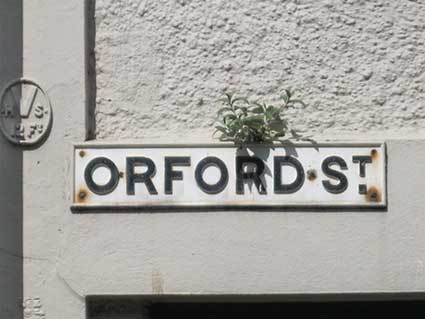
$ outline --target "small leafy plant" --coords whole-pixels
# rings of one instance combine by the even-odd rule
[[[226,93],[222,101],[224,105],[217,113],[217,124],[215,134],[219,132],[219,141],[230,141],[236,144],[261,143],[271,143],[285,136],[288,130],[287,121],[284,116],[284,111],[289,108],[298,105],[306,106],[300,98],[293,98],[297,90],[285,89],[279,105],[272,105],[257,101],[251,101],[244,97],[238,97],[231,93]]]

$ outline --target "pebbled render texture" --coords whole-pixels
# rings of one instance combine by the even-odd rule
[[[215,101],[227,90],[236,91],[254,98],[264,97],[271,102],[276,100],[284,87],[301,87],[307,107],[292,110],[287,114],[293,128],[305,134],[329,134],[377,132],[423,132],[425,125],[425,1],[391,0],[307,0],[291,1],[269,0],[96,0],[96,72],[97,88],[96,113],[97,139],[107,139],[176,136],[210,136],[213,131],[215,112],[221,106]]]

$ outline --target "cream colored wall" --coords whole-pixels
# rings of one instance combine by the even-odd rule
[[[292,127],[305,135],[316,134],[331,136],[378,133],[399,134],[425,132],[425,45],[425,2],[380,0],[375,1],[305,0],[231,0],[164,0],[158,1],[96,0],[97,118],[97,135],[99,139],[143,138],[147,136],[157,139],[174,133],[179,140],[190,135],[211,137],[215,113],[219,106],[217,102],[225,90],[237,91],[253,98],[264,98],[271,102],[276,101],[284,88],[290,86],[302,89],[307,108],[298,108],[289,112],[288,117]]]
[[[386,131],[386,124],[377,124],[388,147],[388,212],[358,210],[257,212],[231,211],[193,213],[177,212],[130,214],[74,214],[70,211],[72,188],[72,143],[82,143],[86,137],[85,108],[86,99],[85,62],[84,2],[77,0],[64,1],[44,0],[23,2],[23,10],[19,14],[18,1],[0,2],[0,15],[10,17],[13,11],[23,20],[23,42],[17,41],[9,27],[17,21],[1,19],[0,38],[7,39],[7,54],[0,59],[2,85],[16,77],[24,76],[39,82],[50,96],[54,114],[53,127],[47,142],[35,149],[22,149],[9,145],[2,138],[0,146],[1,249],[0,253],[1,317],[20,318],[23,312],[26,318],[85,318],[85,296],[101,294],[165,295],[170,294],[220,295],[227,294],[268,294],[278,296],[296,293],[385,292],[423,292],[425,288],[424,269],[425,199],[423,195],[425,144],[420,109],[423,103],[423,94],[413,86],[424,75],[410,76],[408,40],[414,53],[414,70],[421,72],[422,46],[413,38],[422,35],[420,2],[401,2],[400,7],[389,1],[372,9],[379,25],[379,10],[388,10],[385,19],[396,17],[393,27],[395,41],[404,27],[408,38],[400,39],[401,57],[394,62],[401,69],[404,64],[409,69],[400,73],[394,82],[386,83],[384,68],[373,54],[355,60],[354,71],[344,73],[351,60],[339,49],[343,42],[326,54],[336,67],[331,79],[323,79],[308,69],[318,67],[306,62],[315,59],[314,28],[325,38],[331,35],[317,27],[326,22],[323,14],[306,15],[317,6],[326,13],[329,4],[294,4],[275,2],[260,2],[257,12],[270,14],[270,25],[261,17],[256,23],[254,2],[225,10],[228,2],[211,1],[209,7],[191,7],[198,2],[140,2],[140,7],[131,9],[133,2],[118,1],[114,12],[105,1],[98,0],[97,71],[98,94],[97,125],[98,138],[121,141],[127,137],[140,138],[141,142],[176,141],[174,134],[181,134],[179,141],[210,141],[210,105],[222,83],[242,84],[242,89],[268,94],[274,91],[279,79],[290,80],[292,75],[278,76],[284,63],[285,41],[278,47],[278,34],[292,34],[281,24],[275,25],[273,17],[293,10],[291,26],[299,35],[298,41],[292,36],[289,46],[300,45],[291,52],[298,63],[292,64],[295,84],[303,84],[311,113],[306,119],[297,113],[294,121],[314,126],[311,132],[326,133],[326,107],[345,120],[329,130],[353,139],[376,139],[376,134],[349,135],[355,128],[351,121],[363,123],[358,130],[367,130],[371,122],[361,114],[374,114],[398,129]],[[222,56],[220,34],[226,39],[237,33],[225,33],[238,10],[248,11],[233,48],[255,53],[252,64],[231,58],[232,71],[221,70]],[[195,37],[196,51],[185,51],[190,39],[182,47],[183,31],[174,31],[176,49],[167,47],[173,29],[192,25],[198,25],[187,32]],[[330,29],[340,27],[350,37],[370,34],[351,31],[364,22],[353,23],[340,17]],[[374,61],[370,87],[363,83],[360,66],[363,60]],[[328,91],[315,95],[322,80],[326,87],[340,86],[352,92],[347,96]],[[194,73],[192,79],[186,78],[197,69],[194,62],[185,67],[185,61],[199,61],[200,70],[211,68],[211,76],[200,79]],[[208,42],[214,36],[211,45],[198,43],[197,32],[203,30],[202,10],[207,10],[205,30]],[[359,96],[356,90],[390,98],[383,105]],[[250,43],[263,33],[265,37],[270,33],[277,37],[271,42],[261,41],[256,52]],[[384,23],[382,32],[372,33],[364,49],[372,47],[375,39],[392,31]],[[361,102],[357,113],[348,117],[346,108],[355,106],[357,98]],[[397,85],[407,89],[405,93],[391,97]],[[329,2],[333,10],[344,10],[356,4],[338,6]],[[196,84],[200,95],[183,92]],[[389,46],[382,64],[394,54],[393,47]],[[199,57],[196,49],[206,49],[206,58]],[[206,96],[204,105],[198,107],[196,103],[201,96]],[[220,11],[230,16],[223,25]],[[131,49],[138,52],[131,60],[127,55]],[[321,44],[328,51],[334,40]],[[197,116],[201,125],[186,120]],[[396,42],[381,39],[378,46]],[[170,50],[164,57],[161,44]],[[19,60],[14,58],[20,49],[23,55]],[[107,104],[103,104],[108,95],[114,97]],[[166,66],[162,73],[157,70],[161,64]],[[371,14],[363,17],[368,21],[375,17]],[[405,126],[412,127],[413,132],[404,131]],[[403,118],[410,114],[417,119]]]

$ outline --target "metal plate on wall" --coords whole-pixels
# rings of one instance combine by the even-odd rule
[[[356,207],[386,207],[386,158],[385,145],[381,143],[334,144],[312,144],[261,146],[249,146],[241,149],[228,144],[202,145],[115,145],[87,144],[76,146],[74,152],[74,210],[111,208],[137,208],[186,206],[195,207],[337,207],[345,206]]]
[[[18,79],[8,84],[4,89],[0,97],[0,130],[11,143],[23,146],[34,146],[44,141],[47,137],[51,128],[52,122],[52,110],[49,99],[45,91],[38,84],[31,80],[27,79]]]

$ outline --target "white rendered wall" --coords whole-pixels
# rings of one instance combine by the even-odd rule
[[[215,102],[228,89],[253,97],[264,97],[271,102],[275,101],[284,88],[290,86],[302,89],[308,108],[291,111],[289,117],[292,127],[305,134],[318,134],[333,135],[378,132],[423,132],[425,125],[425,1],[357,0],[269,0],[265,1],[251,0],[162,0],[158,1],[96,0],[97,130],[99,139],[143,138],[147,136],[155,138],[171,134],[211,136],[216,109],[220,106]]]
[[[85,296],[98,294],[173,295],[268,295],[283,298],[292,294],[414,292],[425,292],[425,199],[423,195],[425,146],[423,135],[423,44],[423,4],[419,1],[331,2],[221,1],[141,1],[138,7],[134,1],[113,1],[114,10],[104,0],[97,0],[97,138],[120,141],[127,138],[138,138],[140,142],[169,142],[193,140],[211,142],[211,123],[215,110],[213,101],[226,83],[247,93],[272,96],[287,82],[303,88],[309,108],[293,114],[294,125],[307,134],[345,135],[354,140],[374,140],[378,136],[367,131],[376,129],[388,145],[388,210],[268,211],[175,212],[132,214],[73,214],[70,209],[72,192],[72,143],[82,143],[85,137],[85,64],[84,1],[23,0],[23,45],[7,46],[7,59],[0,58],[0,85],[23,75],[40,83],[50,96],[54,115],[52,133],[40,148],[21,150],[1,140],[0,159],[1,238],[0,265],[0,318],[44,318],[85,319]],[[15,10],[18,1],[0,3],[1,10]],[[1,27],[0,39],[17,39]],[[21,63],[11,64],[16,52],[22,52]],[[326,29],[329,17],[335,15],[333,24]],[[338,32],[344,33],[350,41],[338,38]],[[386,20],[393,20],[393,26],[386,26]],[[22,280],[22,287],[11,289]],[[19,277],[19,267],[23,267],[23,276]],[[362,133],[350,135],[355,129]]]
[[[85,96],[84,1],[78,0],[65,1],[47,0],[35,1],[23,0],[23,76],[33,79],[43,87],[49,96],[53,110],[53,126],[49,137],[46,142],[36,149],[23,149],[23,156],[23,264],[24,268],[23,281],[24,300],[22,310],[26,319],[57,318],[85,318],[85,306],[84,299],[76,295],[70,288],[59,267],[65,249],[68,244],[69,229],[73,224],[73,216],[69,210],[72,169],[72,142],[83,141],[85,136]]]

